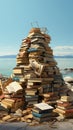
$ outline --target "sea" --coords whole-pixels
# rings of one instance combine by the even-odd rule
[[[7,76],[11,76],[13,68],[16,66],[16,58],[0,58],[0,74]],[[68,76],[73,77],[73,72],[71,71],[64,71],[65,68],[73,68],[73,58],[55,58],[56,62],[57,62],[57,66],[58,66],[63,76],[63,77]]]

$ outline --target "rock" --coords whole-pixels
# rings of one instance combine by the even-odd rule
[[[68,89],[71,89],[72,87],[70,83],[66,82],[65,83]]]
[[[68,71],[73,71],[73,68],[66,68],[63,70]]]
[[[64,81],[67,82],[73,82],[73,78],[69,76],[65,76],[67,77],[64,77]]]

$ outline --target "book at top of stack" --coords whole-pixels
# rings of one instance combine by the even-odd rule
[[[61,101],[66,102],[72,102],[73,100],[73,98],[70,96],[61,96]]]

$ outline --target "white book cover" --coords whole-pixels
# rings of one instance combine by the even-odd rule
[[[46,103],[37,103],[39,104],[34,104],[34,106],[42,110],[52,109],[54,108]]]

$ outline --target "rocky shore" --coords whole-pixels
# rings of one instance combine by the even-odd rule
[[[73,73],[73,68],[63,68],[65,69],[60,69],[61,73],[65,74],[64,73],[66,74],[71,73]]]
[[[73,68],[66,68],[63,70],[68,71],[69,71],[73,72]]]

